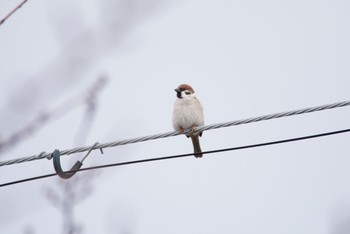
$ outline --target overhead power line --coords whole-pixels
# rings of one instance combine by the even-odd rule
[[[203,131],[244,124],[279,118],[284,117],[297,115],[314,112],[332,109],[341,107],[350,106],[350,101],[345,101],[341,102],[319,106],[278,113],[251,118],[239,120],[216,124],[208,125],[196,128],[195,131]],[[101,149],[123,145],[130,144],[163,138],[180,135],[179,131],[174,131],[153,135],[147,136],[124,140],[101,144],[98,143],[93,146],[75,148],[71,149],[65,150],[60,151],[61,155],[68,155],[76,153],[85,152],[90,150]],[[35,155],[0,162],[0,166],[16,164],[35,160],[46,159],[44,158],[51,159],[52,152],[49,153],[43,152],[41,154]],[[190,131],[185,131],[186,134]]]
[[[269,142],[254,144],[236,147],[227,148],[202,152],[204,156],[204,154],[212,154],[222,152],[233,151],[245,149],[254,148],[272,145],[305,140],[309,139],[322,137],[340,134],[350,132],[350,129],[345,129],[343,130],[335,131],[318,134],[286,139]],[[67,171],[64,173],[69,173],[94,170],[111,167],[143,163],[155,161],[160,161],[164,160],[180,158],[187,157],[194,155],[194,153],[188,153],[186,154],[180,154],[174,155],[155,158],[151,158],[139,160],[129,161],[117,163],[109,164],[102,165],[89,167],[76,170]],[[18,180],[6,183],[0,184],[0,187],[3,187],[12,185],[41,179],[56,176],[56,173],[49,174]]]

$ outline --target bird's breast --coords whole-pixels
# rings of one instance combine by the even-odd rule
[[[185,129],[189,129],[193,126],[200,126],[204,125],[204,121],[202,108],[200,102],[197,100],[189,100],[177,99],[174,106],[173,117],[173,123],[174,129],[178,130],[180,128]]]

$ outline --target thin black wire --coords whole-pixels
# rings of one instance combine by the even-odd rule
[[[279,144],[316,138],[350,132],[350,129],[341,130],[312,135],[305,136],[301,137],[287,139],[275,141],[256,144],[242,146],[236,147],[227,148],[202,152],[202,154],[211,154],[229,151],[239,150],[251,148],[261,147],[271,145]],[[86,171],[111,167],[121,166],[126,165],[142,163],[148,162],[165,160],[186,157],[193,156],[195,153],[189,153],[185,154],[181,154],[161,157],[130,161],[118,163],[109,164],[82,168],[78,170],[67,171],[65,173]],[[3,187],[20,183],[51,177],[56,175],[56,173],[51,173],[53,174],[48,174],[29,178],[10,182],[2,184],[0,184],[0,187]]]

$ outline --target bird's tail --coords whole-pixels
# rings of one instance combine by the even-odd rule
[[[194,152],[196,158],[201,158],[203,155],[201,149],[199,140],[199,136],[194,134],[191,134],[191,139],[193,144]]]

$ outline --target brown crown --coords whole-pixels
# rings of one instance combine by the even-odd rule
[[[193,93],[194,93],[194,91],[192,87],[190,85],[186,84],[182,84],[178,86],[178,89],[183,90],[187,90]]]

